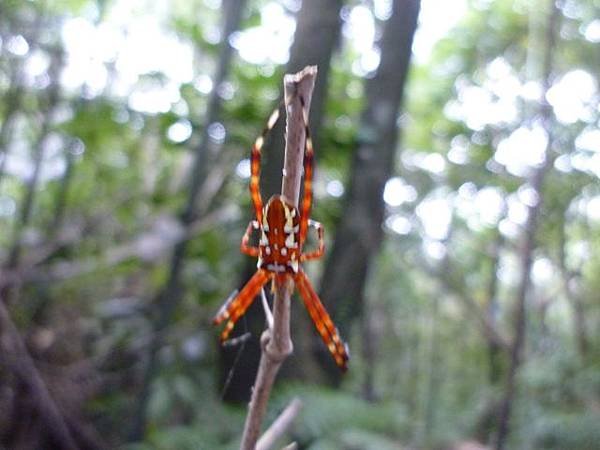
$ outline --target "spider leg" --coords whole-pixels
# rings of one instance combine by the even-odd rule
[[[339,368],[346,372],[349,358],[347,346],[341,339],[338,331],[313,288],[311,283],[304,272],[301,269],[295,276],[296,285],[312,320],[317,330]]]
[[[263,205],[260,190],[260,179],[261,151],[267,135],[279,118],[279,107],[272,112],[272,113],[260,136],[256,140],[252,148],[251,155],[251,175],[249,188],[257,219],[261,224],[263,217]]]
[[[318,236],[318,248],[314,251],[302,254],[300,258],[301,262],[308,260],[317,259],[323,256],[325,248],[324,239],[324,229],[323,225],[319,222],[312,220],[308,220],[308,226],[316,229]]]
[[[249,223],[242,239],[240,247],[240,251],[245,254],[254,257],[259,257],[259,247],[250,246],[249,242],[253,229],[259,229],[259,222],[255,220],[249,221]]]
[[[311,135],[308,124],[308,112],[306,109],[304,98],[300,96],[300,100],[305,131],[305,150],[303,166],[304,166],[304,180],[303,184],[304,188],[304,194],[301,206],[299,235],[300,245],[302,245],[306,238],[308,230],[308,225],[313,199],[313,192],[312,188],[313,176],[314,150]]]
[[[228,301],[223,305],[211,323],[218,325],[227,319],[227,323],[220,336],[221,341],[226,341],[236,322],[246,311],[251,304],[262,287],[272,276],[267,270],[259,269],[237,295],[232,295]]]

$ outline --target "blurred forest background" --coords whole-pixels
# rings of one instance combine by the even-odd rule
[[[255,270],[255,261],[239,253],[239,242],[252,213],[248,191],[250,147],[281,95],[282,75],[318,63],[319,73],[311,107],[311,124],[316,140],[315,218],[326,226],[327,257],[305,266],[352,352],[349,372],[342,377],[327,356],[299,300],[292,310],[294,353],[285,363],[269,407],[268,422],[296,395],[304,405],[285,442],[296,440],[301,449],[600,449],[600,1],[596,0],[170,0],[0,0],[0,449],[236,449],[260,352],[258,341],[265,320],[259,301],[236,326],[236,335],[251,334],[241,345],[221,349],[210,321],[223,300]],[[264,151],[262,185],[263,197],[279,191],[283,142],[281,127],[276,128]]]

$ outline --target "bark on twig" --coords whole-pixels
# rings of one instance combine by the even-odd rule
[[[294,288],[293,281],[288,277],[283,283],[275,283],[273,314],[274,321],[273,330],[265,330],[261,338],[262,354],[242,438],[241,450],[255,450],[263,418],[266,411],[269,396],[276,376],[284,359],[292,353],[293,345],[290,336],[290,298]],[[309,107],[317,71],[316,66],[309,66],[296,74],[284,76],[284,87],[287,118],[285,158],[282,185],[282,196],[297,207],[301,181],[305,139],[301,105],[299,97],[303,97],[307,110]]]
[[[294,398],[291,403],[287,406],[279,416],[260,438],[256,446],[256,450],[267,450],[271,449],[278,439],[282,437],[286,432],[299,413],[302,407],[302,403],[298,398]]]

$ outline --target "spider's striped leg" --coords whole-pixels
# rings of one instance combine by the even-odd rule
[[[324,241],[324,229],[323,225],[319,222],[309,219],[308,224],[309,227],[313,226],[316,230],[318,235],[318,248],[314,251],[302,254],[301,257],[301,262],[306,260],[317,259],[323,256],[325,248]]]
[[[240,251],[245,254],[254,257],[259,257],[259,248],[249,245],[250,238],[253,230],[259,228],[259,221],[253,220],[249,222],[249,223],[242,239],[240,247]]]
[[[247,310],[262,287],[272,276],[268,271],[259,268],[257,271],[240,292],[225,303],[221,308],[213,320],[213,324],[218,325],[227,319],[227,323],[220,336],[221,341],[226,341],[236,322]]]
[[[251,155],[251,175],[249,188],[257,219],[261,224],[263,219],[263,205],[260,190],[260,179],[261,151],[267,135],[279,118],[279,107],[274,110],[269,119],[260,136],[256,140],[252,148]]]
[[[312,187],[313,177],[314,151],[311,135],[308,124],[308,112],[303,97],[299,96],[300,100],[305,131],[305,150],[303,166],[304,164],[304,180],[303,184],[304,188],[304,194],[301,206],[300,219],[300,226],[299,235],[300,245],[302,245],[306,239],[308,229],[308,225],[313,199],[313,191]]]
[[[347,370],[347,365],[349,358],[347,346],[340,338],[338,331],[313,288],[305,273],[300,269],[295,276],[296,285],[306,307],[317,330],[333,357],[336,363],[343,371]]]

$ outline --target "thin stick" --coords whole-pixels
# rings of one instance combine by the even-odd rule
[[[260,438],[256,446],[256,450],[268,450],[272,448],[275,443],[288,429],[293,421],[299,413],[302,407],[302,403],[298,398],[294,398],[273,423]]]
[[[298,448],[298,444],[296,442],[292,442],[292,443],[285,447],[280,450],[297,450]]]
[[[273,307],[273,318],[274,322],[272,332],[266,329],[261,338],[262,354],[246,420],[240,450],[255,450],[262,423],[266,410],[270,393],[276,376],[282,363],[294,351],[290,335],[290,300],[294,287],[293,282],[288,276],[285,281],[275,283]],[[284,93],[287,116],[285,158],[282,185],[282,196],[297,207],[302,173],[305,138],[304,133],[304,124],[299,96],[302,96],[307,109],[309,109],[317,71],[316,66],[309,66],[296,74],[289,74],[284,77]]]

